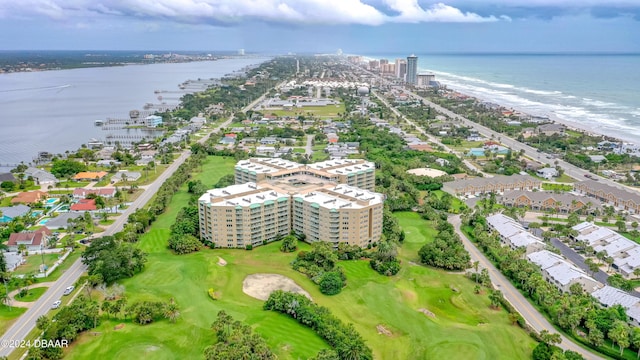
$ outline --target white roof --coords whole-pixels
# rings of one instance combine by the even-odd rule
[[[301,199],[305,202],[318,204],[321,207],[329,209],[333,209],[350,208],[355,209],[377,204],[382,203],[383,199],[383,195],[378,193],[342,184],[325,191],[316,191],[304,195],[295,196]],[[356,201],[364,201],[366,205],[361,205]]]
[[[602,288],[593,292],[591,295],[595,298],[602,304],[608,307],[614,305],[618,304],[622,306],[626,309],[631,307],[639,303],[640,299],[614,287],[606,285]]]
[[[551,252],[547,250],[542,250],[540,251],[531,253],[527,255],[527,258],[533,263],[541,267],[543,270],[565,261],[562,256]]]
[[[534,243],[538,243],[544,246],[544,243],[540,241],[540,239],[529,233],[525,231],[523,231],[512,236],[508,238],[513,245],[517,247],[526,247]]]
[[[231,185],[224,188],[213,189],[209,190],[199,198],[199,201],[210,202],[212,199],[220,197],[226,197],[243,193],[255,190],[261,188],[252,182],[242,184],[236,185]]]
[[[318,170],[324,170],[332,174],[345,174],[356,173],[362,171],[371,170],[375,169],[375,164],[372,162],[367,162],[361,163],[361,160],[351,159],[342,159],[338,160],[331,160],[310,164],[307,167]],[[331,168],[333,169],[326,169]]]
[[[522,225],[518,223],[513,219],[502,214],[496,214],[486,218],[487,222],[502,236],[508,238],[518,233],[526,231]]]
[[[573,280],[583,278],[594,280],[581,270],[573,266],[566,262],[563,262],[550,267],[545,270],[549,275],[549,276],[563,285],[567,285]]]

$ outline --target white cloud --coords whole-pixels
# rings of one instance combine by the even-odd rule
[[[358,24],[375,26],[390,22],[416,23],[421,22],[477,22],[498,21],[500,17],[493,16],[483,17],[474,13],[464,12],[454,7],[439,3],[423,9],[416,0],[383,0],[384,4],[399,14],[387,15],[377,7],[359,0],[19,0],[0,0],[0,17],[46,17],[58,20],[71,19],[81,17],[97,17],[122,16],[141,19],[153,19],[172,20],[179,23],[232,25],[243,22],[252,21],[292,24]]]
[[[424,9],[418,4],[418,0],[384,0],[389,8],[399,13],[399,16],[392,17],[393,21],[400,22],[411,22],[415,23],[420,22],[494,22],[500,20],[494,16],[484,17],[477,14],[468,12],[463,12],[457,8],[441,3],[437,3],[426,9]]]

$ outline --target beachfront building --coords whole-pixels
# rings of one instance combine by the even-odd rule
[[[409,84],[413,85],[417,85],[417,80],[418,68],[417,64],[418,60],[418,57],[412,54],[412,55],[407,57],[407,65],[406,82]]]
[[[527,231],[520,223],[509,217],[502,214],[495,214],[486,218],[487,224],[491,230],[498,234],[500,241],[503,246],[509,246],[513,251],[520,248],[524,249],[527,254],[545,249],[545,244],[538,238]]]
[[[593,293],[602,287],[602,285],[583,271],[567,261],[560,255],[551,252],[547,250],[542,250],[527,255],[527,259],[540,267],[544,279],[548,282],[554,285],[563,292],[569,292],[572,285],[577,283],[581,285],[584,290],[589,293]]]
[[[628,191],[615,186],[608,185],[602,182],[591,180],[586,180],[574,184],[574,190],[581,194],[595,198],[620,210],[625,210],[632,214],[640,214],[640,194],[636,192]]]
[[[513,191],[508,191],[498,198],[498,202],[509,207],[526,207],[535,211],[549,211],[553,209],[564,214],[576,211],[581,211],[587,213],[591,212],[602,207],[602,203],[599,200],[582,196],[566,193],[556,193],[544,191],[535,191],[537,192],[518,190]]]
[[[235,183],[240,184],[248,182],[253,182],[257,183],[267,180],[285,179],[301,175],[305,175],[332,182],[341,184],[345,184],[368,190],[374,190],[375,186],[375,163],[359,159],[348,159],[332,160],[306,165],[278,158],[251,158],[238,162],[235,168]]]
[[[571,228],[578,233],[572,237],[576,241],[583,242],[592,247],[595,253],[603,251],[609,257],[613,258],[612,268],[619,272],[622,276],[629,277],[633,276],[633,272],[636,268],[640,268],[640,245],[629,239],[608,228],[599,226],[591,222],[583,222]]]
[[[263,180],[259,183],[246,182],[219,189],[209,190],[199,198],[199,222],[201,239],[213,242],[216,247],[243,248],[256,246],[279,239],[293,231],[299,235],[304,235],[306,242],[326,241],[331,242],[336,248],[339,243],[366,247],[379,241],[382,231],[383,195],[344,184],[339,184],[305,174],[299,174],[284,178],[269,180]]]
[[[147,116],[144,120],[144,125],[148,127],[154,127],[152,128],[158,127],[158,126],[163,124],[163,120],[161,116],[155,115],[149,115],[151,116]]]
[[[457,196],[476,196],[491,193],[505,193],[506,191],[521,190],[533,191],[534,189],[541,190],[542,181],[527,175],[515,175],[509,176],[497,175],[491,178],[475,178],[458,180],[451,182],[447,182],[443,184],[443,190]]]

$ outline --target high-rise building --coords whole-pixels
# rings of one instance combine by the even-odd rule
[[[396,59],[395,62],[395,74],[396,78],[404,78],[405,73],[401,73],[403,66],[406,74],[406,60],[404,59]]]
[[[363,188],[373,185],[375,174],[373,163],[351,160],[331,161],[313,164],[306,166],[280,159],[251,159],[240,161],[236,167],[236,184],[223,188],[209,190],[198,199],[200,238],[214,243],[215,247],[246,248],[248,244],[254,247],[275,240],[293,231],[299,235],[305,235],[306,242],[326,241],[337,247],[339,243],[366,247],[380,240],[382,232],[382,219],[384,195]],[[261,180],[244,182],[247,174],[251,178],[259,174],[269,174]]]
[[[404,80],[405,80],[407,72],[407,65],[406,61],[404,61],[400,63],[400,68],[398,72],[398,78]]]
[[[243,56],[245,55],[245,50],[243,49],[239,49],[238,51],[238,55]]]
[[[406,81],[408,84],[415,85],[417,84],[417,65],[418,57],[412,54],[411,56],[407,57],[407,68]]]
[[[433,74],[418,74],[417,79],[417,83],[416,85],[420,87],[427,87],[431,85],[432,84],[430,83],[435,81],[435,75]]]
[[[389,63],[388,59],[381,59],[380,58],[379,63],[381,66],[386,64],[390,64]]]

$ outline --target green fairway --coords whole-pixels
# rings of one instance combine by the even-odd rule
[[[179,210],[189,197],[184,187],[174,197],[166,213],[161,215],[138,245],[149,253],[149,261],[143,273],[122,281],[129,301],[174,299],[180,308],[181,316],[175,325],[165,320],[146,326],[139,326],[123,320],[105,320],[97,330],[98,336],[85,332],[69,350],[67,359],[101,358],[105,359],[140,358],[169,359],[201,359],[205,348],[215,342],[210,326],[219,310],[223,309],[235,318],[251,325],[267,342],[279,359],[308,359],[328,345],[311,330],[284,315],[261,310],[263,302],[243,294],[242,283],[247,275],[257,273],[274,273],[288,276],[307,291],[318,304],[325,306],[345,322],[351,322],[367,341],[377,359],[499,359],[525,359],[530,357],[534,342],[519,328],[510,324],[505,311],[490,310],[488,296],[473,294],[474,283],[462,276],[417,265],[417,249],[435,235],[435,230],[415,213],[398,213],[397,217],[407,234],[407,242],[400,250],[403,268],[397,276],[389,278],[378,274],[370,269],[368,261],[340,262],[347,274],[347,287],[337,296],[323,296],[316,285],[304,275],[292,270],[289,264],[297,253],[280,253],[278,243],[258,247],[251,251],[228,249],[204,249],[197,253],[179,256],[172,254],[166,247],[169,229]],[[201,174],[194,176],[210,186],[220,177],[233,172],[234,161],[210,157]],[[211,300],[206,293],[212,287],[219,295],[219,300]],[[427,309],[435,314],[435,318],[424,315],[419,309]],[[391,332],[387,335],[378,333],[378,325]],[[226,260],[227,266],[217,265],[219,256]],[[300,250],[310,250],[308,244],[300,244]],[[115,331],[114,326],[124,322],[124,328]]]

